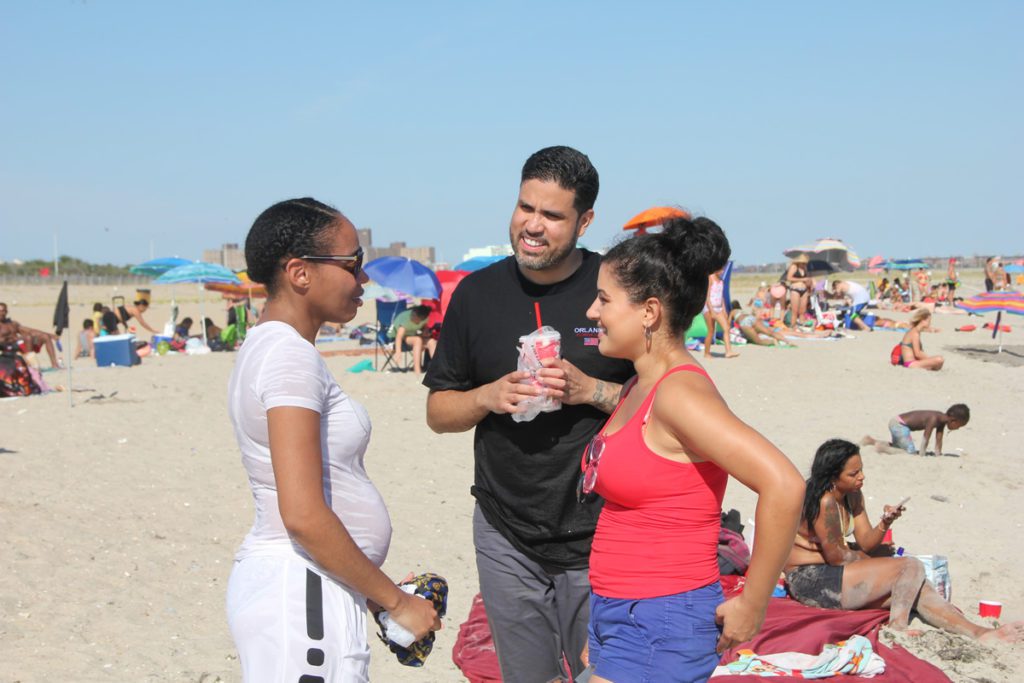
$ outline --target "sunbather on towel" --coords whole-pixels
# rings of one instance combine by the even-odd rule
[[[939,594],[925,578],[924,566],[916,558],[878,556],[886,530],[903,512],[903,507],[885,506],[881,521],[874,526],[869,520],[862,491],[865,477],[858,447],[847,441],[833,438],[821,445],[816,453],[806,487],[802,521],[784,571],[790,593],[801,604],[828,609],[890,608],[890,628],[906,631],[913,610],[926,623],[946,631],[982,640],[1019,641],[1024,635],[1024,622],[1016,622],[993,629],[974,624]],[[846,539],[852,532],[857,545],[849,544]]]

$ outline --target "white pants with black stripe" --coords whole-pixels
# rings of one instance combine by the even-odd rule
[[[299,556],[270,556],[252,556],[235,562],[228,584],[227,611],[229,626],[239,654],[243,679],[247,683],[345,683],[367,681],[370,653],[366,637],[366,600],[352,590],[317,572],[312,564]]]

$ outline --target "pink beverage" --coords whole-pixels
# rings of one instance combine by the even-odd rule
[[[891,529],[887,529],[882,539],[882,543],[887,544],[893,544],[893,535]]]
[[[550,358],[556,358],[560,357],[560,335],[556,330],[551,332],[537,333],[533,340],[535,353],[538,360],[544,360]]]
[[[520,382],[544,389],[545,385],[537,375],[544,367],[543,361],[560,357],[560,333],[551,327],[543,327],[519,338],[520,345],[517,369],[530,374]],[[535,418],[539,413],[556,411],[561,408],[561,401],[544,393],[519,402],[519,410],[511,416],[517,422],[529,421]]]

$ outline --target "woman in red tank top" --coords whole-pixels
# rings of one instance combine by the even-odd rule
[[[618,243],[603,259],[598,280],[598,296],[586,315],[600,326],[599,349],[603,355],[632,360],[638,375],[624,388],[618,407],[584,453],[579,491],[582,505],[598,495],[605,499],[590,554],[591,604],[589,659],[594,668],[593,681],[705,681],[711,674],[722,650],[750,639],[760,628],[770,596],[792,544],[802,503],[803,479],[787,458],[766,439],[731,413],[710,379],[685,348],[685,332],[705,302],[709,274],[725,266],[731,251],[722,229],[707,218],[670,220],[660,233],[643,235]],[[730,474],[757,493],[756,538],[744,593],[723,603],[717,563],[717,546],[722,500]]]

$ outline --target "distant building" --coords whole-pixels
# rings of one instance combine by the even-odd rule
[[[410,247],[404,242],[393,242],[387,247],[377,247],[373,246],[372,228],[362,228],[357,230],[359,242],[365,253],[365,260],[368,261],[385,256],[398,256],[413,259],[429,266],[434,266],[436,261],[435,247],[431,246]]]
[[[514,254],[511,245],[506,243],[501,245],[492,245],[481,247],[474,247],[469,249],[462,258],[462,262],[475,257],[498,256],[508,256]]]
[[[246,270],[246,263],[244,253],[237,243],[227,243],[222,245],[219,249],[208,249],[203,251],[202,258],[203,262],[219,264],[234,271]]]

